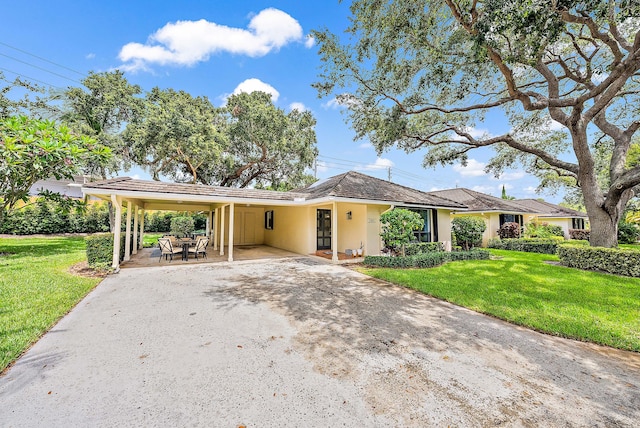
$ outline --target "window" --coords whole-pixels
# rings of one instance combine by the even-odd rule
[[[505,223],[512,222],[518,223],[522,228],[523,224],[523,217],[522,215],[510,214],[500,214],[499,218],[500,222],[500,226],[501,226]]]
[[[583,218],[572,218],[572,228],[575,229],[584,229],[585,227]]]
[[[268,210],[270,211],[265,211],[265,229],[270,230],[274,229],[273,228],[273,222],[274,214],[273,210]]]
[[[431,225],[431,210],[424,210],[412,209],[411,211],[418,213],[424,221],[424,225],[422,229],[414,232],[414,238],[419,242],[432,242]]]

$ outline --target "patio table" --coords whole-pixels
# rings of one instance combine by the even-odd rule
[[[195,244],[197,242],[195,240],[188,238],[182,238],[178,240],[182,246],[182,260],[184,261],[188,260],[188,251],[189,247]]]

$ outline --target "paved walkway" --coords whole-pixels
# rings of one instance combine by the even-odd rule
[[[106,280],[0,378],[0,427],[135,426],[308,427],[345,426],[636,426],[640,416],[640,355],[542,335],[400,288],[382,283],[339,266],[304,257],[264,261],[124,269]]]

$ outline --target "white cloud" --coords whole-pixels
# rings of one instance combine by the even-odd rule
[[[508,172],[501,174],[498,178],[492,177],[492,179],[510,181],[517,180],[522,178],[526,176],[526,173],[521,171],[518,171],[514,172]]]
[[[359,145],[360,150],[361,149],[366,149],[373,148],[373,147],[372,143],[368,142],[366,142]]]
[[[94,59],[96,56],[96,54],[94,53],[90,53],[85,56],[86,59]]]
[[[322,104],[322,107],[326,109],[337,109],[343,107],[343,106],[337,98],[333,98],[327,102]]]
[[[297,110],[300,112],[306,111],[309,110],[303,103],[299,102],[294,102],[289,105],[289,109],[292,110]]]
[[[431,192],[442,190],[444,190],[444,188],[442,188],[434,186],[429,189],[430,193]]]
[[[525,193],[530,194],[536,194],[536,187],[532,186],[529,186],[522,189]]]
[[[377,158],[375,162],[373,163],[367,164],[367,165],[363,167],[355,168],[358,170],[378,170],[390,168],[394,166],[394,162],[388,159],[382,158]]]
[[[256,91],[260,91],[265,92],[272,95],[271,96],[274,103],[278,100],[280,94],[274,87],[256,78],[251,78],[242,82],[234,89],[233,94],[246,93],[251,93]]]
[[[477,185],[473,187],[470,189],[475,191],[487,194],[491,194],[496,190],[495,187],[491,186],[481,185]]]
[[[311,35],[307,35],[304,43],[306,48],[310,48],[314,46],[315,44],[315,38]]]
[[[320,161],[316,161],[316,166],[317,172],[325,172],[329,170],[329,167],[326,162]]]
[[[459,163],[454,165],[453,166],[453,170],[463,176],[468,177],[477,177],[481,176],[486,175],[484,169],[487,164],[474,160],[476,159],[468,159],[466,167]]]
[[[482,128],[468,127],[464,130],[473,137],[477,139],[483,137],[490,137],[492,136],[487,129]]]
[[[168,23],[151,35],[145,44],[134,42],[129,43],[120,48],[119,59],[126,63],[121,68],[133,71],[145,69],[147,64],[152,63],[163,65],[169,64],[183,66],[190,66],[209,59],[210,55],[220,52],[256,57],[263,56],[292,42],[303,42],[308,48],[309,38],[304,40],[302,29],[299,22],[283,11],[273,8],[268,8],[261,11],[250,20],[247,29],[229,27],[204,20],[192,21],[178,21],[174,23]]]

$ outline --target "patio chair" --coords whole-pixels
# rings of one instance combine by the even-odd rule
[[[167,258],[169,255],[171,262],[174,254],[181,254],[183,251],[181,247],[173,247],[170,238],[159,238],[158,243],[161,250],[161,253],[159,261],[161,261],[163,254],[165,257],[165,261]]]
[[[206,250],[208,243],[208,239],[205,237],[197,240],[195,246],[188,249],[188,253],[191,254],[195,254],[195,258],[197,259],[198,258],[198,254],[203,254],[205,258],[207,257]]]

